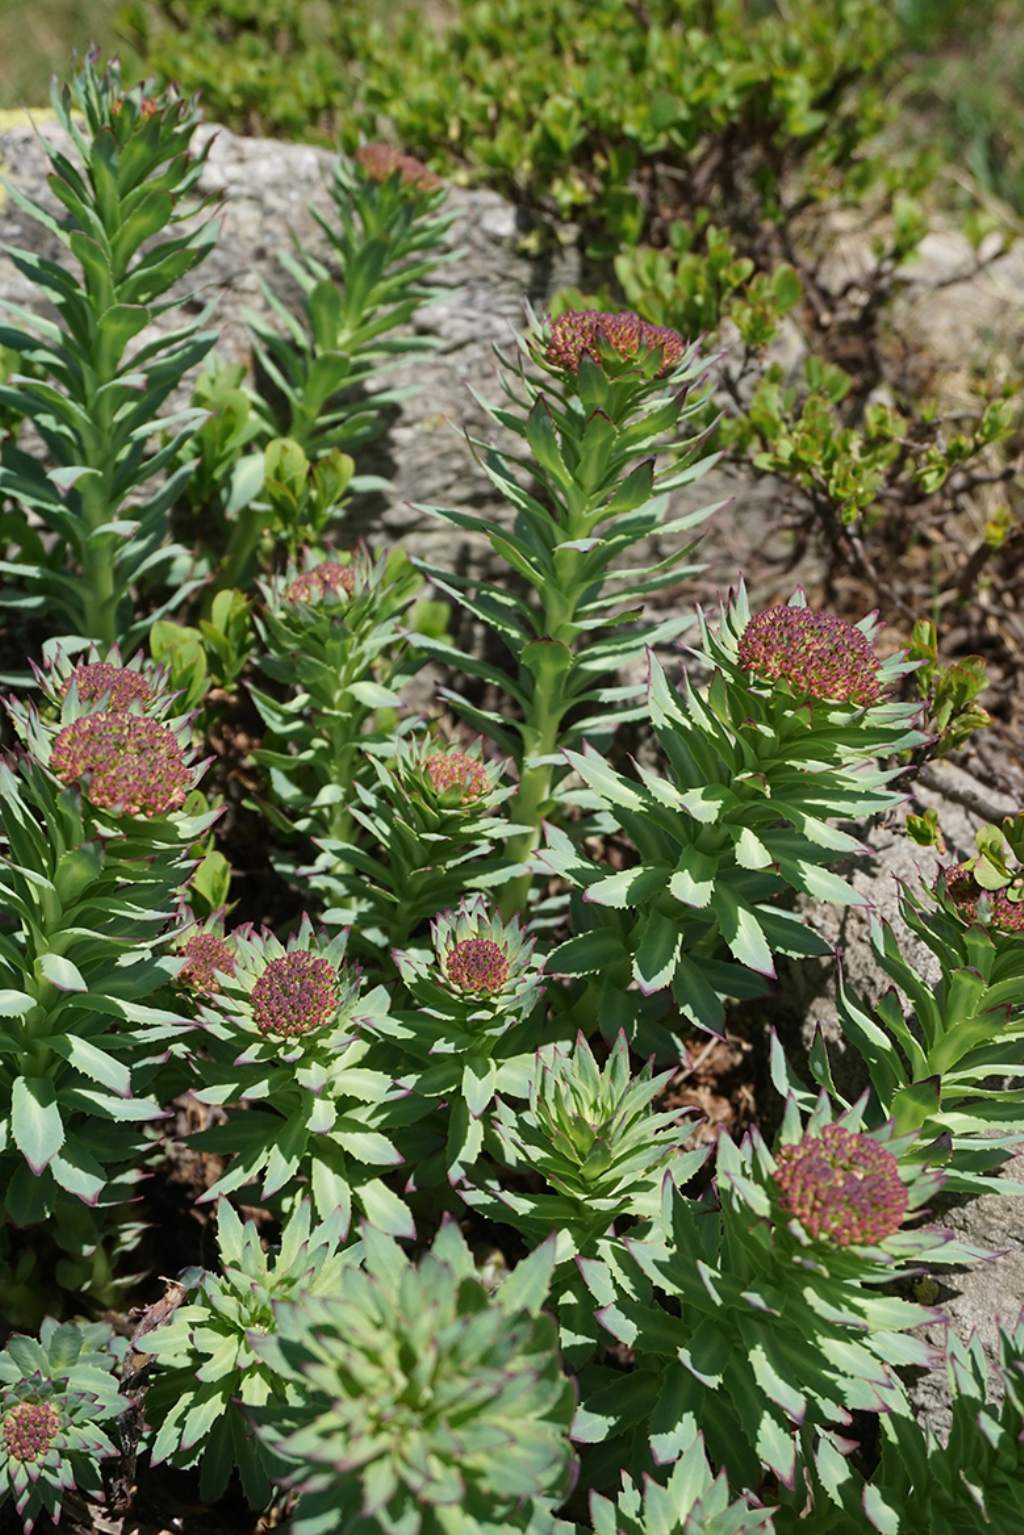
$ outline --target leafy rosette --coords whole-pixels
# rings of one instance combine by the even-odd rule
[[[947,1337],[943,1384],[948,1387],[951,1422],[948,1434],[938,1435],[932,1425],[898,1414],[881,1421],[881,1454],[871,1480],[865,1484],[852,1458],[834,1460],[817,1479],[811,1525],[825,1535],[861,1535],[865,1531],[886,1535],[953,1535],[982,1530],[1014,1535],[1024,1518],[1024,1316],[1011,1326],[1000,1326],[994,1351],[976,1334],[965,1342],[950,1331]],[[800,1529],[796,1516],[785,1531]]]
[[[163,1117],[155,1081],[168,1054],[181,1054],[189,1021],[160,997],[178,964],[167,952],[191,868],[190,849],[210,828],[216,813],[190,814],[187,799],[199,776],[185,730],[147,715],[104,708],[51,728],[30,710],[25,749],[10,763],[0,763],[0,815],[5,847],[0,863],[0,889],[15,926],[0,946],[0,1005],[3,1015],[0,1117],[7,1126],[1,1153],[6,1213],[20,1226],[48,1219],[67,1195],[94,1206],[122,1203],[139,1177],[145,1146],[141,1127]],[[72,1219],[55,1223],[60,1239],[80,1225]]]
[[[639,1486],[628,1473],[623,1473],[622,1488],[616,1500],[593,1492],[589,1500],[594,1535],[750,1535],[758,1530],[770,1535],[774,1527],[771,1509],[753,1505],[748,1498],[733,1500],[725,1473],[714,1476],[708,1463],[701,1434],[695,1432],[674,1464],[666,1483],[647,1476]]]
[[[349,1229],[353,1200],[376,1225],[405,1237],[414,1234],[409,1210],[376,1174],[403,1162],[389,1131],[404,1096],[370,1060],[372,1046],[359,1032],[389,1006],[381,987],[364,995],[360,969],[345,963],[346,933],[325,940],[305,918],[285,946],[270,933],[241,927],[230,934],[234,971],[216,971],[217,988],[200,1010],[209,1052],[195,1096],[208,1105],[237,1109],[225,1123],[199,1133],[194,1144],[233,1157],[226,1172],[203,1197],[206,1201],[256,1184],[260,1200],[295,1199],[299,1190],[307,1188],[322,1219],[338,1214],[343,1232]]]
[[[255,1351],[252,1340],[275,1332],[277,1303],[333,1294],[339,1285],[343,1266],[358,1256],[358,1245],[339,1252],[342,1230],[337,1216],[311,1229],[310,1205],[300,1203],[283,1229],[276,1253],[266,1251],[254,1222],[242,1223],[226,1199],[218,1203],[217,1230],[219,1271],[189,1270],[182,1275],[183,1299],[164,1324],[135,1338],[135,1348],[154,1360],[146,1400],[147,1419],[154,1431],[149,1452],[152,1463],[168,1460],[177,1467],[200,1467],[200,1497],[213,1504],[225,1493],[232,1471],[237,1468],[247,1500],[255,1508],[265,1507],[272,1495],[269,1460],[246,1417],[247,1408],[297,1404],[301,1396],[294,1383],[274,1369],[271,1357]]]
[[[394,711],[401,703],[398,691],[420,665],[406,644],[403,614],[422,581],[399,552],[376,558],[363,549],[350,558],[310,559],[303,568],[292,567],[284,576],[264,584],[265,607],[256,620],[264,647],[259,666],[286,691],[282,698],[251,687],[250,693],[267,729],[264,746],[253,756],[268,773],[270,796],[260,807],[277,828],[324,840],[323,870],[312,877],[313,888],[329,887],[329,871],[336,860],[331,843],[351,840],[353,785],[358,774],[369,775],[365,745],[391,739]]]
[[[254,1412],[260,1434],[287,1467],[283,1477],[301,1492],[293,1526],[296,1534],[424,1535],[457,1530],[463,1535],[505,1535],[552,1530],[555,1511],[570,1489],[574,1462],[567,1434],[574,1407],[574,1389],[561,1371],[554,1320],[542,1313],[554,1262],[553,1242],[519,1264],[494,1295],[488,1293],[457,1225],[446,1221],[430,1249],[415,1266],[391,1238],[364,1226],[362,1266],[345,1265],[334,1293],[276,1306],[276,1332],[252,1340],[256,1350],[301,1391],[295,1409]]]
[[[646,1230],[625,1239],[613,1259],[582,1260],[582,1275],[599,1307],[598,1321],[620,1344],[635,1350],[639,1368],[626,1393],[619,1374],[595,1367],[583,1381],[583,1403],[573,1430],[578,1441],[595,1443],[619,1434],[646,1434],[656,1459],[673,1458],[699,1423],[716,1464],[725,1466],[735,1486],[758,1487],[766,1468],[785,1488],[794,1489],[811,1456],[826,1468],[839,1456],[854,1412],[906,1414],[910,1409],[898,1369],[933,1365],[935,1351],[912,1332],[937,1317],[933,1310],[883,1291],[921,1261],[960,1264],[986,1256],[942,1230],[905,1224],[941,1184],[941,1173],[901,1160],[906,1145],[884,1131],[865,1133],[857,1110],[833,1120],[824,1097],[806,1125],[790,1099],[775,1156],[755,1131],[739,1147],[726,1135],[717,1142],[716,1181],[719,1205],[688,1199],[666,1181],[662,1211]]]
[[[760,626],[742,590],[722,615],[717,635],[702,621],[702,662],[712,679],[700,687],[685,676],[681,693],[674,693],[658,661],[650,656],[649,714],[664,757],[659,771],[636,764],[634,777],[618,771],[593,747],[565,753],[595,803],[636,845],[638,862],[612,874],[587,861],[563,833],[552,831],[543,863],[581,888],[576,936],[554,952],[549,964],[563,974],[606,974],[609,991],[634,984],[642,995],[671,988],[684,1015],[705,1027],[721,1027],[723,996],[756,994],[758,976],[775,976],[775,954],[827,954],[824,943],[774,897],[788,890],[839,904],[864,904],[864,897],[829,866],[863,850],[858,839],[835,823],[876,814],[900,802],[890,785],[901,769],[877,763],[925,740],[912,721],[918,706],[889,698],[889,688],[911,665],[898,655],[881,661],[872,650],[873,620],[856,627],[806,609],[798,596],[788,608],[767,610],[774,623]],[[796,618],[775,626],[779,613]]]
[[[515,828],[500,813],[514,789],[501,781],[502,764],[485,763],[478,741],[464,751],[422,736],[400,737],[370,754],[370,783],[356,782],[350,812],[355,828],[365,834],[366,845],[324,843],[347,872],[343,879],[361,940],[389,946],[405,943],[426,919],[456,902],[464,892],[494,885],[506,877],[508,866],[499,846]]]
[[[706,1160],[707,1148],[683,1151],[688,1135],[683,1109],[656,1111],[653,1105],[673,1073],[653,1076],[649,1064],[632,1076],[626,1037],[620,1033],[604,1065],[600,1067],[582,1034],[570,1051],[554,1044],[538,1051],[530,1078],[528,1107],[499,1100],[490,1122],[490,1137],[497,1159],[516,1175],[539,1175],[548,1189],[541,1193],[526,1192],[517,1178],[511,1185],[493,1182],[465,1194],[468,1203],[486,1208],[491,1217],[518,1227],[534,1242],[554,1232],[570,1238],[575,1251],[591,1252],[595,1241],[622,1216],[653,1217],[660,1207],[662,1181],[666,1171],[682,1187]]]
[[[977,855],[943,871],[937,893],[944,909],[969,924],[984,927],[995,943],[1005,948],[1024,935],[1024,811],[1005,819],[1001,829],[986,825],[977,832]]]
[[[448,1133],[443,1165],[451,1182],[457,1181],[482,1150],[483,1117],[498,1088],[525,1097],[537,1037],[536,1012],[543,982],[533,951],[533,941],[525,938],[516,919],[505,923],[480,895],[469,897],[455,911],[439,915],[431,927],[432,949],[413,948],[394,954],[399,974],[417,1011],[380,1012],[369,1025],[396,1058],[395,1074],[418,1100],[446,1099],[448,1107]],[[417,1176],[421,1184],[436,1172],[433,1163],[418,1166]]]
[[[10,1497],[27,1535],[42,1515],[57,1522],[66,1493],[74,1490],[88,1498],[103,1496],[100,1461],[117,1453],[110,1436],[119,1418],[132,1404],[120,1395],[113,1371],[125,1349],[106,1324],[60,1324],[50,1319],[43,1322],[38,1339],[19,1334],[10,1337],[0,1357],[0,1509]]]
[[[898,1134],[916,1136],[915,1157],[924,1162],[940,1159],[947,1173],[947,1190],[963,1193],[1023,1193],[1021,1181],[998,1176],[1001,1165],[1024,1138],[1020,1120],[1020,1096],[1024,1073],[1024,943],[995,924],[972,921],[949,893],[948,873],[933,892],[911,888],[900,889],[900,920],[932,955],[938,978],[926,980],[904,956],[892,927],[877,920],[872,925],[872,945],[877,963],[895,985],[872,1007],[841,975],[836,1008],[845,1037],[864,1059],[872,1089],[867,1114],[874,1124],[892,1119]],[[818,1084],[839,1100],[824,1042],[819,1039],[810,1055],[810,1067]]]

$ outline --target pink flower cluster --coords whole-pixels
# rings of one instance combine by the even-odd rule
[[[109,710],[126,710],[136,701],[145,706],[153,698],[153,688],[147,679],[137,670],[118,666],[107,662],[96,662],[79,664],[67,679],[61,691],[62,698],[75,685],[79,701],[88,702],[107,700]]]
[[[569,372],[577,372],[584,354],[600,366],[603,360],[600,348],[602,344],[626,362],[660,349],[662,359],[659,376],[671,371],[683,356],[686,343],[676,330],[647,323],[633,312],[567,311],[552,322],[550,339],[545,354],[547,361]]]
[[[382,142],[374,142],[360,147],[356,152],[355,158],[366,176],[375,182],[384,182],[397,172],[403,184],[423,192],[433,192],[441,187],[442,181],[418,159]]]
[[[900,1178],[896,1157],[872,1137],[850,1131],[839,1125],[828,1124],[817,1134],[807,1133],[799,1142],[782,1147],[776,1158],[775,1180],[783,1207],[797,1219],[811,1237],[840,1245],[876,1245],[898,1230],[908,1209],[908,1193]]]
[[[461,791],[459,797],[464,803],[478,798],[488,791],[489,781],[485,768],[479,760],[465,753],[456,752],[436,753],[428,757],[424,765],[426,774],[434,790],[440,795],[455,789]]]
[[[492,995],[500,991],[509,980],[510,966],[507,954],[499,944],[490,939],[476,937],[463,939],[455,943],[445,958],[445,969],[448,980],[458,989],[483,995]]]
[[[65,784],[84,782],[84,793],[94,806],[122,814],[155,817],[181,806],[192,781],[182,748],[172,731],[153,719],[110,709],[82,717],[63,727],[54,741],[50,763],[51,771]]]
[[[178,973],[177,980],[201,995],[213,995],[221,991],[217,973],[233,976],[235,971],[235,959],[231,948],[224,938],[214,932],[198,932],[189,937],[181,949],[185,961]]]
[[[752,616],[739,641],[738,662],[747,671],[770,682],[784,680],[799,695],[825,701],[870,706],[880,698],[881,688],[878,676],[879,660],[865,634],[838,616],[799,607],[774,606]]]
[[[312,604],[323,600],[328,597],[336,598],[341,594],[351,596],[355,588],[355,572],[352,566],[333,561],[326,561],[299,575],[290,583],[285,592],[285,599],[290,602]]]
[[[1008,934],[1024,935],[1024,901],[1012,901],[1004,890],[986,891],[977,882],[970,867],[964,863],[945,870],[944,878],[946,895],[963,919],[971,924],[979,919],[979,900],[986,898],[991,927]]]
[[[13,1408],[5,1417],[3,1423],[3,1437],[7,1456],[23,1463],[35,1463],[43,1458],[60,1430],[61,1424],[60,1415],[51,1403],[22,1402]]]
[[[262,1034],[285,1038],[299,1037],[322,1027],[333,1019],[338,1007],[338,975],[328,959],[306,950],[292,950],[283,956],[270,961],[253,986],[251,997],[256,1026]]]

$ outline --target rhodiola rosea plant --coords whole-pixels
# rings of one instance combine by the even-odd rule
[[[997,1168],[1020,1140],[1018,1039],[1024,974],[1019,823],[1011,817],[927,890],[908,885],[900,908],[931,969],[875,919],[877,960],[897,989],[871,1006],[837,976],[836,1015],[867,1076],[863,1096],[838,1091],[822,1043],[791,1064],[767,1025],[778,959],[827,954],[810,903],[864,904],[848,873],[875,818],[895,816],[927,735],[902,683],[912,665],[875,615],[853,621],[804,594],[758,603],[739,585],[712,620],[687,600],[695,530],[718,511],[689,500],[708,464],[699,442],[716,365],[694,338],[594,309],[528,318],[500,365],[493,444],[470,444],[509,517],[436,509],[455,529],[483,535],[488,563],[457,575],[383,542],[346,547],[344,508],[362,489],[353,459],[387,389],[386,371],[449,236],[443,186],[399,150],[369,146],[334,169],[325,250],[300,257],[300,311],[257,324],[259,377],[199,381],[213,414],[128,455],[129,486],[108,433],[105,488],[147,511],[98,526],[109,555],[129,550],[152,506],[212,527],[185,559],[164,527],[99,629],[85,541],[94,476],[66,474],[70,423],[96,431],[58,324],[12,388],[37,418],[61,515],[39,529],[20,485],[5,479],[29,572],[8,569],[17,601],[60,573],[77,596],[58,612],[74,631],[35,660],[32,688],[9,699],[0,786],[0,1279],[0,1304],[54,1314],[0,1356],[0,1490],[29,1528],[40,1509],[84,1522],[106,1482],[125,1501],[191,1499],[214,1528],[274,1526],[309,1535],[734,1535],[756,1530],[921,1530],[925,1504],[954,1531],[965,1507],[1004,1522],[1014,1508],[1017,1334],[1004,1339],[1005,1405],[986,1406],[979,1353],[934,1342],[940,1314],[915,1283],[991,1257],[941,1225],[938,1195],[1013,1189]],[[104,166],[142,177],[116,216],[156,219],[132,260],[192,264],[191,225],[167,237],[196,186],[188,107],[124,91],[91,61],[70,96],[89,109],[64,123],[91,170],[69,215],[114,220]],[[735,1002],[777,1094],[748,1125],[710,1126],[689,1084],[697,1049],[733,1023]],[[959,1390],[948,1462],[915,1418],[911,1373],[950,1368]],[[504,644],[507,660],[461,651],[413,601],[433,588]],[[153,381],[126,339],[110,380],[115,419],[137,427]],[[90,279],[60,313],[77,345],[93,346],[111,295]],[[239,846],[239,829],[268,846],[266,883],[208,873]],[[160,385],[180,386],[199,342],[165,338]],[[145,148],[174,145],[172,186]],[[61,295],[73,289],[54,262],[38,269]],[[152,660],[110,643],[147,634]],[[176,580],[184,624],[160,616]],[[55,149],[55,179],[85,175]],[[75,260],[92,248],[63,227]],[[133,1345],[111,1343],[101,1311]],[[98,245],[117,261],[112,221]]]
[[[26,362],[26,372],[12,373],[2,390],[3,402],[31,419],[46,447],[44,461],[7,442],[0,452],[0,490],[25,520],[14,538],[21,559],[5,563],[3,573],[14,582],[11,599],[59,615],[66,632],[102,642],[137,641],[153,621],[152,605],[139,601],[141,589],[185,552],[168,541],[170,511],[189,470],[177,469],[158,481],[202,417],[192,409],[159,415],[179,379],[208,352],[216,337],[201,315],[168,327],[165,317],[184,308],[188,294],[171,290],[198,267],[216,237],[216,226],[196,192],[205,157],[189,151],[198,108],[173,94],[148,95],[144,86],[126,89],[116,62],[101,71],[91,57],[70,87],[54,86],[53,105],[58,123],[72,142],[69,154],[44,140],[51,169],[50,190],[61,210],[58,217],[11,185],[10,196],[67,251],[68,261],[57,263],[29,250],[7,248],[10,259],[58,314],[55,321],[5,303],[13,323],[3,326],[4,343]],[[167,440],[148,453],[147,446],[164,425],[170,430]],[[174,600],[186,594],[179,582]]]

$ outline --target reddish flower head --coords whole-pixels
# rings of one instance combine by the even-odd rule
[[[25,1463],[35,1463],[45,1456],[60,1429],[60,1415],[51,1403],[21,1402],[4,1417],[2,1429],[5,1449],[9,1458]]]
[[[776,606],[752,616],[739,641],[738,658],[743,669],[770,682],[785,680],[797,694],[820,700],[868,706],[878,701],[881,691],[878,675],[879,661],[865,633],[836,616],[799,607]]]
[[[65,785],[84,781],[83,790],[92,805],[127,815],[159,816],[182,805],[192,778],[181,747],[172,731],[152,719],[113,710],[86,715],[65,726],[56,737],[51,755],[50,768]]]
[[[331,1021],[337,1010],[339,993],[337,972],[327,959],[305,950],[293,950],[269,963],[253,987],[251,996],[256,1026],[262,1034],[286,1038],[298,1037],[319,1029]]]
[[[355,572],[352,566],[333,561],[328,561],[300,574],[290,583],[285,592],[285,599],[291,602],[313,604],[328,597],[335,598],[342,594],[351,596],[355,588]]]
[[[489,938],[464,938],[455,944],[446,956],[445,967],[448,980],[459,989],[484,995],[493,995],[502,989],[509,979],[510,967],[508,956],[499,944]]]
[[[990,924],[993,928],[1008,934],[1024,935],[1024,901],[1011,900],[1005,890],[987,891],[977,883],[971,868],[966,863],[948,868],[944,873],[945,895],[965,922],[972,923],[979,921],[979,902],[985,897]]]
[[[685,342],[677,332],[666,327],[649,324],[633,312],[607,313],[600,311],[566,311],[552,323],[550,340],[545,355],[549,362],[569,372],[577,372],[584,354],[599,365],[603,362],[600,345],[610,349],[626,362],[654,350],[660,350],[662,358],[659,375],[669,372],[677,365],[685,350]]]
[[[783,1207],[797,1219],[811,1237],[840,1245],[876,1245],[898,1230],[907,1211],[908,1194],[900,1178],[896,1158],[874,1138],[849,1131],[840,1125],[828,1124],[817,1134],[806,1134],[798,1143],[786,1145],[778,1153],[774,1177]]]
[[[235,959],[231,948],[224,938],[214,932],[200,932],[190,936],[182,947],[185,962],[178,973],[178,981],[189,986],[194,991],[203,995],[213,995],[221,990],[217,977],[217,972],[230,976],[235,973]]]
[[[403,153],[392,146],[379,142],[375,142],[360,147],[356,152],[355,158],[366,176],[375,182],[384,182],[397,172],[403,184],[419,191],[430,192],[437,190],[442,184],[441,180],[420,161],[414,157]]]
[[[434,753],[425,760],[425,772],[434,789],[439,795],[457,789],[461,802],[467,802],[478,798],[489,790],[489,781],[485,768],[479,760],[463,752]]]
[[[136,700],[144,706],[153,698],[153,687],[138,670],[116,666],[106,661],[78,665],[67,679],[61,691],[61,696],[65,696],[74,683],[80,701],[91,702],[106,700],[109,710],[126,710]]]

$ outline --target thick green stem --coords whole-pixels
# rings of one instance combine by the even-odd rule
[[[529,768],[525,763],[531,758],[551,755],[557,748],[564,709],[539,682],[533,697],[534,724],[524,735],[524,767],[521,774],[519,791],[513,804],[509,819],[528,829],[510,838],[506,845],[506,856],[510,863],[526,863],[539,844],[544,809],[551,796],[554,770],[550,763],[540,763]],[[499,904],[504,920],[524,911],[533,876],[527,871],[505,885]]]
[[[87,534],[82,554],[84,628],[86,636],[105,646],[112,646],[118,638],[117,614],[118,600],[114,565],[117,539],[112,535],[104,535],[97,540],[93,535],[95,529],[103,525],[111,516],[108,487],[113,477],[114,467],[100,442],[96,442],[89,457],[95,461],[89,466],[98,469],[98,475],[84,480],[81,495],[81,511]],[[98,424],[101,432],[104,425],[102,421]]]
[[[552,793],[555,767],[549,762],[538,762],[533,759],[550,757],[559,750],[562,724],[568,705],[563,683],[568,673],[554,657],[550,668],[541,666],[534,679],[523,737],[523,762],[519,790],[509,815],[514,823],[528,828],[509,839],[505,853],[511,863],[526,863],[540,842],[541,823]],[[556,579],[544,590],[544,638],[571,653],[576,636],[575,612],[579,599],[579,553],[566,550],[556,561]],[[498,906],[505,921],[525,910],[533,875],[525,872],[506,884]]]
[[[248,586],[252,573],[263,524],[261,517],[250,508],[244,508],[235,521],[218,575],[208,600],[211,605],[214,596],[220,591],[234,588],[243,589]]]

